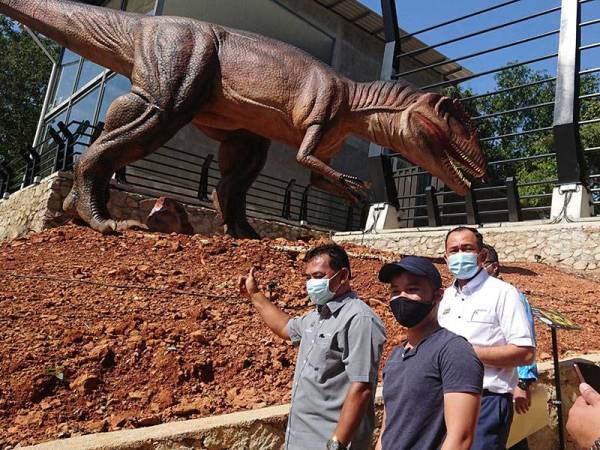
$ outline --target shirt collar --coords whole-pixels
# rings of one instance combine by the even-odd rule
[[[461,289],[458,284],[458,280],[455,280],[454,285],[455,289],[462,294],[469,295],[473,293],[478,290],[483,283],[489,278],[489,275],[485,269],[481,268],[479,272],[475,277],[469,280]]]
[[[402,356],[404,360],[410,357],[415,355],[417,353],[420,346],[429,339],[443,329],[442,327],[438,327],[438,328],[434,330],[431,334],[425,337],[414,347],[408,350],[405,349],[408,340],[406,340],[401,343],[402,352]]]
[[[356,297],[356,293],[354,291],[350,291],[342,295],[331,300],[322,306],[324,307],[326,306],[329,312],[333,315],[340,309],[351,299]]]

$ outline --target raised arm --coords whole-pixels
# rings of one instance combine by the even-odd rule
[[[254,268],[252,268],[246,277],[240,277],[238,282],[239,286],[240,294],[250,299],[266,325],[277,335],[282,338],[287,340],[291,340],[288,330],[288,323],[291,317],[282,311],[267,299],[265,295],[259,290],[254,275]]]

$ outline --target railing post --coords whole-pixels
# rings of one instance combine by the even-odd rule
[[[22,150],[19,152],[26,164],[26,167],[21,187],[22,188],[26,187],[32,184],[35,177],[39,168],[40,155],[32,148],[28,148],[27,150]]]
[[[120,168],[115,172],[115,180],[120,184],[126,184],[127,182],[127,174],[126,167],[128,166],[124,166]]]
[[[517,185],[516,179],[513,177],[507,177],[506,180],[507,202],[508,216],[510,222],[517,222],[521,221],[521,211],[520,200]]]
[[[93,132],[90,140],[90,144],[93,144],[100,136],[104,130],[105,123],[103,122],[98,122],[96,126],[94,128],[94,132]]]
[[[479,223],[479,217],[478,210],[475,199],[473,189],[471,188],[465,198],[465,206],[467,218],[467,223],[470,225],[474,225]]]
[[[369,147],[368,160],[368,165],[372,186],[374,201],[378,203],[383,202],[388,203],[398,208],[398,195],[394,179],[389,155],[390,151],[372,142]],[[391,80],[394,74],[398,72],[399,65],[400,43],[398,22],[396,8],[396,0],[381,0],[382,11],[383,15],[385,38],[386,42],[382,66],[381,75],[381,80]]]
[[[291,196],[292,190],[296,182],[296,180],[295,179],[291,179],[288,184],[285,190],[283,205],[282,210],[282,217],[286,219],[290,219],[291,203]]]
[[[308,198],[311,187],[311,185],[310,184],[305,187],[302,196],[300,211],[299,220],[307,222],[308,220]]]
[[[203,201],[209,201],[208,194],[208,186],[209,170],[214,158],[214,155],[210,154],[206,156],[201,168],[201,173],[197,195],[198,200]]]
[[[57,126],[62,134],[65,138],[66,145],[64,145],[63,152],[62,165],[60,168],[60,170],[66,171],[68,167],[72,165],[73,146],[75,139],[74,135],[70,131],[67,126],[64,122],[58,122]]]
[[[366,225],[368,218],[369,210],[370,212],[370,207],[369,203],[364,203],[361,209],[360,225],[360,229],[364,229]]]
[[[441,225],[441,219],[436,194],[436,189],[430,185],[425,188],[426,201],[428,220],[428,225],[432,227],[437,227]]]
[[[579,102],[580,40],[580,9],[579,0],[562,0],[558,59],[557,68],[553,131],[558,171],[558,184],[585,184],[585,163],[579,137]]]
[[[66,150],[62,148],[66,146],[66,142],[62,139],[59,133],[51,126],[48,128],[48,132],[54,142],[57,146],[57,148],[54,159],[54,171],[58,171],[62,165],[62,156]]]
[[[347,231],[351,231],[352,229],[353,220],[354,216],[354,208],[352,204],[351,203],[348,207],[346,219],[345,230]]]

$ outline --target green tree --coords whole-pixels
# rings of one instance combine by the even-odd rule
[[[29,35],[15,22],[5,17],[0,15],[0,156],[9,161],[17,157],[19,151],[32,144],[42,106],[52,65],[50,61]],[[39,37],[55,54],[58,54],[58,46],[50,40]]]
[[[555,90],[555,82],[546,71],[533,69],[527,66],[508,67],[495,75],[495,94],[468,99],[475,95],[471,90],[458,87],[447,88],[444,93],[454,98],[461,98],[469,114],[475,118],[482,141],[481,146],[491,164],[489,171],[493,181],[501,182],[508,176],[515,176],[520,184],[546,181],[550,183],[519,187],[520,195],[535,195],[549,192],[557,175],[556,160],[554,156],[543,156],[554,152],[554,141],[551,129],[544,129],[552,127]],[[600,145],[600,123],[581,125],[580,134],[583,149]],[[580,120],[600,119],[600,97],[591,97],[581,101]],[[580,81],[580,95],[597,93],[600,85],[600,80],[596,74],[585,74]],[[600,173],[600,152],[589,152],[587,155],[588,173]],[[528,202],[532,207],[549,203],[549,199],[539,199],[533,198]],[[527,160],[510,163],[493,164],[494,161],[505,160],[528,156]],[[506,136],[501,139],[491,140],[485,139],[494,136]],[[537,105],[531,109],[519,109]]]

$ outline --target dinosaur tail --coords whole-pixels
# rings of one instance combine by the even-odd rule
[[[134,52],[134,28],[140,16],[136,14],[125,13],[106,8],[92,6],[65,0],[0,0],[0,13],[10,17],[57,42],[61,45],[77,53],[94,62],[126,76],[130,76],[133,64]]]

